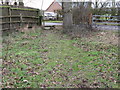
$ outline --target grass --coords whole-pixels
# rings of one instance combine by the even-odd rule
[[[44,21],[46,22],[57,23],[62,23],[64,21]]]
[[[120,24],[118,23],[114,24],[108,23],[95,23],[98,25],[111,25],[116,26],[120,26]]]
[[[4,36],[3,39],[3,86],[1,87],[14,88],[30,88],[47,87],[62,88],[60,87],[67,88],[84,88],[82,87],[94,88],[98,87],[99,88],[118,88],[117,82],[118,76],[117,71],[118,56],[117,58],[118,49],[116,45],[105,44],[101,42],[92,41],[88,41],[88,38],[75,39],[71,40],[67,35],[62,34],[57,31],[43,31],[39,29],[38,30],[25,33],[15,33],[8,36]]]

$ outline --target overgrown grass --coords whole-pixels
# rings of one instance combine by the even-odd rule
[[[66,35],[63,35],[54,31],[45,31],[37,30],[33,32],[23,33],[16,33],[9,36],[4,37],[3,44],[3,86],[1,87],[12,87],[21,88],[26,87],[24,88],[30,87],[34,88],[41,87],[47,87],[62,88],[60,87],[69,88],[76,87],[76,88],[80,87],[81,88],[86,87],[95,88],[93,87],[108,88],[106,87],[113,88],[118,88],[117,81],[118,77],[117,68],[118,59],[117,52],[118,54],[117,46],[108,44],[101,43],[93,41],[88,42],[87,40],[83,39],[72,39],[74,40],[69,39]]]

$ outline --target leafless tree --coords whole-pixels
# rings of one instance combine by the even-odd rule
[[[90,24],[91,14],[91,2],[84,2],[86,3],[80,2],[79,5],[78,5],[74,7],[73,8],[72,13],[73,11],[73,20],[74,24],[75,24],[79,25],[80,23],[85,24]]]
[[[112,11],[110,13],[113,15],[115,15],[116,11],[115,9],[116,5],[116,0],[106,0],[103,2],[100,1],[102,0],[94,0],[96,1],[92,3],[94,10],[93,8],[93,13],[96,14],[103,14],[108,13],[108,11]],[[109,9],[110,10],[108,10],[108,9]]]

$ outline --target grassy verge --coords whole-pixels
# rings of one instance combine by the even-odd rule
[[[58,88],[62,87],[67,88],[73,88],[71,87],[78,88],[86,88],[84,87],[92,88],[96,87],[105,88],[109,87],[112,88],[116,88],[118,87],[116,82],[118,77],[117,72],[117,64],[118,60],[117,53],[118,53],[116,45],[106,44],[92,40],[93,41],[89,41],[88,42],[89,38],[74,39],[72,40],[68,38],[68,36],[62,34],[56,31],[45,31],[37,30],[33,32],[23,33],[16,33],[9,36],[5,36],[3,42],[3,86],[1,87],[6,87],[11,88],[9,87],[23,88],[23,87],[27,88],[32,87],[32,88],[43,87],[51,87]]]
[[[114,24],[108,23],[95,23],[98,25],[109,25],[116,26],[120,26],[120,24],[118,23]]]
[[[64,21],[44,21],[46,22],[57,23],[62,23]]]

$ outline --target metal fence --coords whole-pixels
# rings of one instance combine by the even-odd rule
[[[116,25],[120,24],[120,18],[119,20],[120,16],[116,16],[102,15],[93,15],[92,18],[92,24],[96,24],[103,25],[103,24],[110,25]]]

